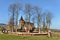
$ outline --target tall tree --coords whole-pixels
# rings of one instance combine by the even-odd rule
[[[41,11],[39,7],[37,6],[34,7],[34,8],[37,14],[36,13],[37,17],[37,23],[39,30],[39,34],[40,32],[40,28],[41,24],[40,26],[41,22]]]
[[[18,17],[19,13],[17,12],[21,9],[21,5],[18,3],[13,3],[15,4],[11,4],[9,7],[9,11],[11,12],[13,21],[13,24],[17,26],[18,22]],[[14,26],[13,25],[13,27],[14,27]],[[17,29],[16,28],[16,30],[17,30]]]
[[[8,31],[9,29],[12,33],[14,29],[13,25],[14,27],[14,21],[11,15],[8,25],[10,25],[8,27]]]
[[[22,8],[21,4],[19,3],[15,3],[16,7],[15,5],[16,9],[15,7],[16,12],[15,10],[16,14],[15,12],[16,16],[16,26],[18,24],[18,20],[19,12]]]
[[[29,20],[30,23],[31,13],[31,5],[29,4],[25,4],[25,12]],[[29,26],[30,28],[30,24],[29,22]],[[28,32],[29,34],[29,29]]]
[[[43,30],[45,33],[46,29],[46,13],[44,13],[42,14],[42,18]]]
[[[49,29],[50,29],[51,21],[53,16],[52,16],[51,12],[48,12],[46,15],[46,22]]]

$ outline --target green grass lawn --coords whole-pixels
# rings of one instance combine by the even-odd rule
[[[0,34],[0,40],[60,40],[60,37],[53,37],[49,38],[45,36],[20,36],[12,35],[4,34]]]

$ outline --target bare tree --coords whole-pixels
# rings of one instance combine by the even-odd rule
[[[16,12],[15,10],[16,14],[16,26],[18,23],[18,17],[19,13],[18,13],[21,9],[22,8],[20,3],[15,3],[16,7],[15,5],[16,9],[15,7]]]
[[[46,20],[47,26],[50,30],[50,26],[51,22],[53,16],[52,16],[51,12],[48,12],[46,15]]]
[[[30,23],[31,13],[31,5],[29,4],[25,4],[25,12],[29,20]],[[30,24],[29,22],[29,26],[30,28]],[[29,34],[29,29],[28,32]]]
[[[46,29],[46,13],[43,13],[42,15],[43,17],[42,18],[43,30],[45,33]]]
[[[40,28],[41,24],[40,26],[41,22],[41,11],[39,7],[37,6],[34,7],[34,8],[37,14],[36,13],[37,17],[37,23],[39,30],[39,34],[40,32]]]
[[[9,25],[11,29],[12,27],[12,31],[13,33],[14,22],[14,18],[15,6],[14,8],[15,4],[14,6],[12,5],[9,6],[9,11],[11,12],[11,16],[12,18],[10,20]],[[11,20],[12,20],[13,21],[11,21]],[[11,23],[12,22],[12,25]]]
[[[8,30],[9,28],[12,33],[14,29],[14,21],[11,15],[9,22],[8,26],[9,24],[8,28]]]
[[[13,23],[14,24],[17,26],[18,22],[18,17],[19,13],[17,12],[21,9],[21,5],[18,3],[13,3],[15,4],[11,4],[9,7],[9,11],[10,11],[12,15]],[[16,21],[15,22],[15,20],[16,20]],[[17,32],[17,29],[16,30]]]

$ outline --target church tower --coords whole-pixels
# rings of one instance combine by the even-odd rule
[[[20,29],[22,29],[23,31],[24,27],[24,21],[22,15],[19,21]]]

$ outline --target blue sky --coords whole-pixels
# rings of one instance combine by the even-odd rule
[[[8,9],[9,5],[15,3],[15,2],[19,2],[24,5],[25,3],[29,3],[33,6],[37,5],[38,6],[41,8],[42,8],[43,11],[47,11],[47,10],[51,12],[52,12],[53,16],[51,27],[52,28],[56,29],[60,29],[60,0],[0,0],[0,23],[4,23],[7,24],[9,20],[8,21],[9,17],[9,13]],[[22,15],[22,12],[19,14]],[[20,18],[20,17],[19,16],[19,18]]]

